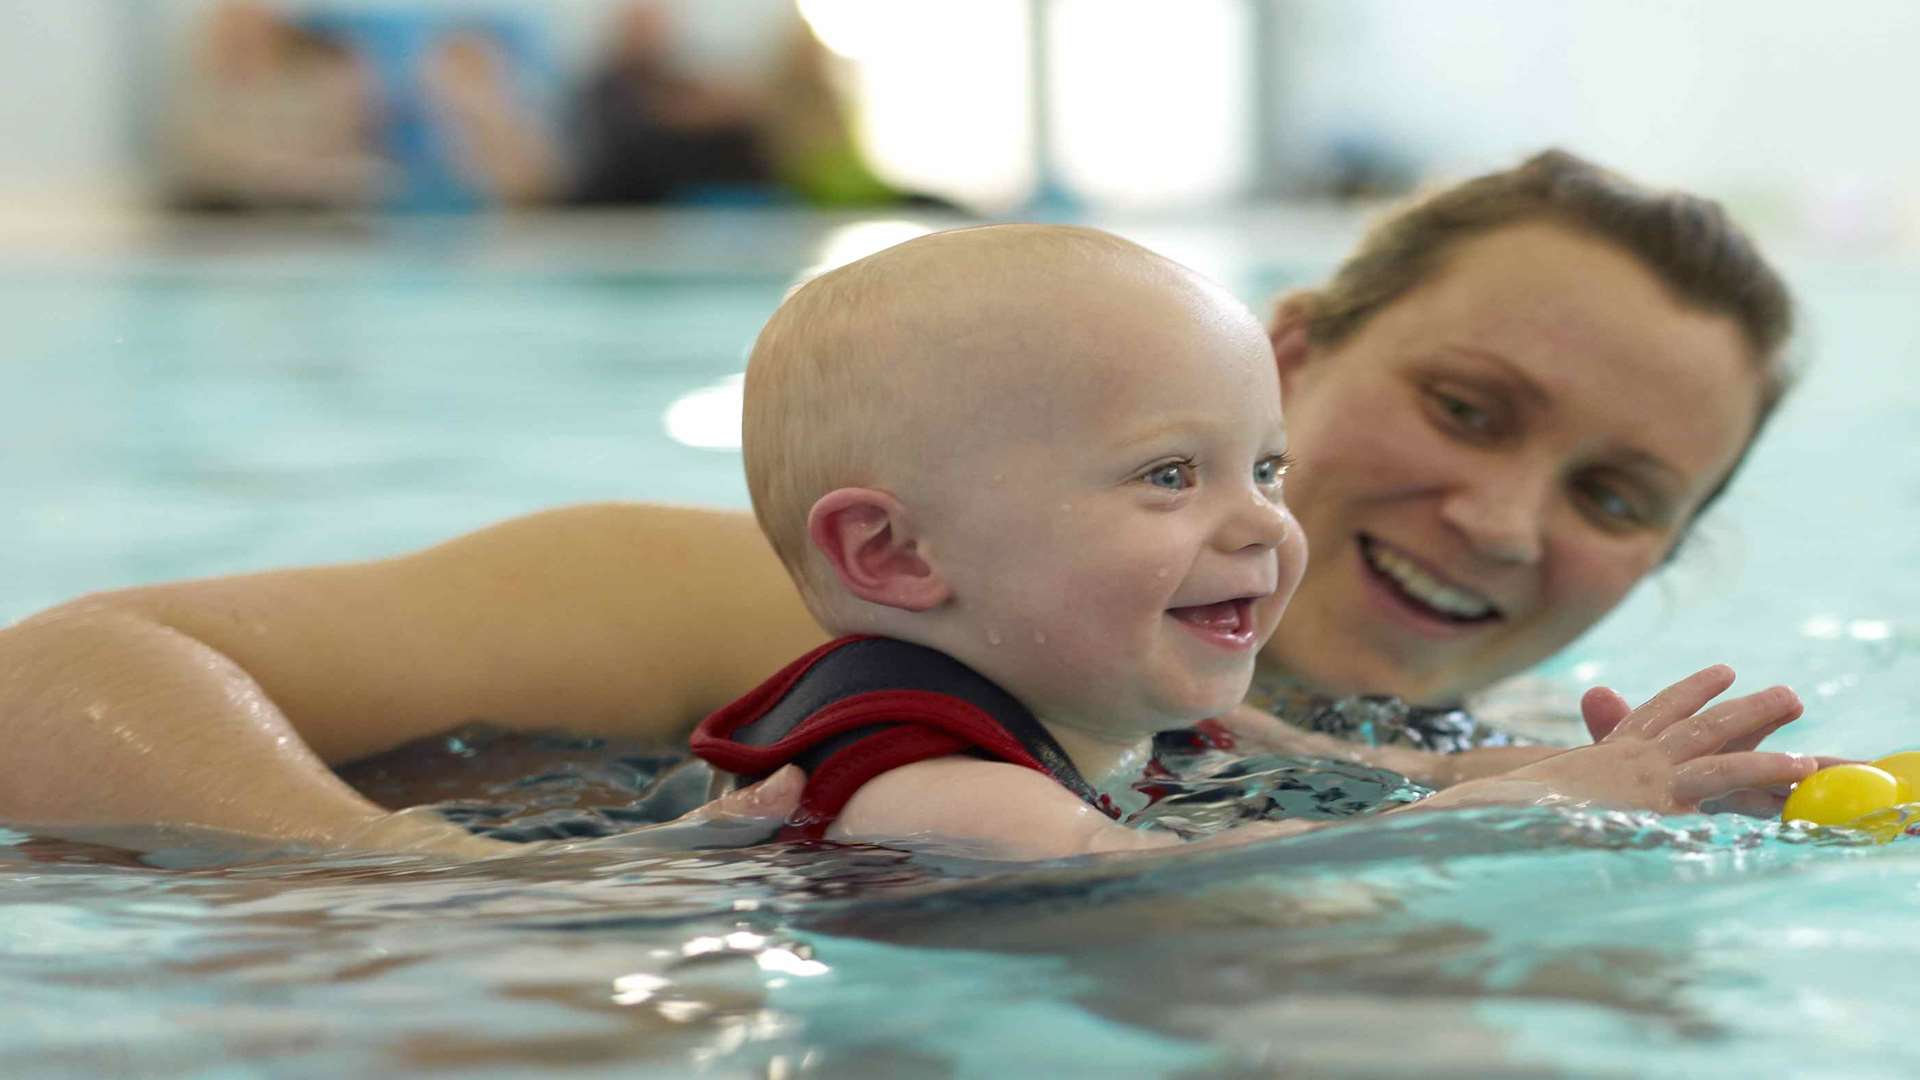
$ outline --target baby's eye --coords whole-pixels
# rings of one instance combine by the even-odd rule
[[[1143,479],[1151,486],[1170,491],[1179,491],[1193,487],[1195,483],[1195,471],[1191,462],[1179,461],[1157,465],[1144,474]]]
[[[1254,480],[1259,487],[1271,487],[1279,484],[1292,465],[1292,460],[1283,454],[1271,456],[1257,463],[1254,468]]]

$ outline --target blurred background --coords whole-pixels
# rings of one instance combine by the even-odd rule
[[[80,209],[467,211],[496,207],[702,203],[840,206],[920,201],[1002,216],[1035,208],[1193,208],[1262,201],[1366,197],[1503,164],[1547,143],[1564,145],[1645,178],[1716,192],[1757,223],[1861,245],[1908,241],[1920,227],[1920,144],[1903,121],[1916,92],[1920,7],[1900,0],[1846,0],[1814,8],[1796,0],[957,0],[282,0],[66,0],[0,5],[0,54],[10,75],[0,181],[16,230]]]

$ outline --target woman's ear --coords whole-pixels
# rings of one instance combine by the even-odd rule
[[[1285,294],[1276,302],[1268,327],[1268,334],[1284,393],[1290,389],[1291,378],[1308,360],[1310,353],[1308,331],[1313,295],[1312,291],[1300,290]]]
[[[833,569],[842,585],[853,595],[868,602],[909,611],[925,611],[946,602],[952,590],[921,551],[904,504],[890,494],[875,489],[847,488],[833,490],[814,502],[807,521],[809,538]]]

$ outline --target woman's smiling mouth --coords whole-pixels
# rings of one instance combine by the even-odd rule
[[[1359,540],[1363,561],[1373,579],[1381,584],[1400,601],[1421,615],[1452,624],[1477,624],[1501,619],[1501,612],[1493,603],[1475,593],[1441,580],[1407,557],[1363,534]]]

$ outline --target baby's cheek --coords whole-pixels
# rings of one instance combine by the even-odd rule
[[[1097,641],[1064,635],[1048,637],[1045,641],[1028,641],[1021,646],[1020,668],[1023,672],[1021,688],[1009,687],[1031,707],[1043,712],[1051,710],[1078,715],[1105,712],[1106,692],[1119,684],[1113,653]]]
[[[1030,645],[1048,680],[1086,692],[1090,681],[1112,679],[1138,660],[1141,615],[1112,602],[1110,598],[1083,591],[1079,594],[1065,593],[1052,598],[1054,616],[1038,623]]]

